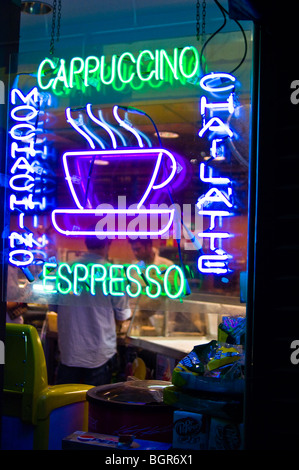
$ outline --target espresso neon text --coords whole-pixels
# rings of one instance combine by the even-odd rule
[[[121,296],[126,294],[130,297],[137,297],[142,294],[146,295],[151,298],[156,298],[162,296],[166,296],[173,299],[179,298],[183,293],[185,285],[184,282],[184,274],[181,268],[177,265],[167,266],[148,265],[144,270],[139,265],[135,264],[121,265],[123,264],[103,264],[91,263],[87,265],[80,263],[75,263],[71,266],[66,263],[54,264],[56,263],[44,263],[43,270],[43,288],[45,292],[58,293],[64,295],[70,294],[81,295],[84,291],[92,295],[96,295],[100,290],[104,295]]]

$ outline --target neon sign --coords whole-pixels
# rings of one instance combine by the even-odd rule
[[[9,131],[11,137],[10,150],[10,166],[8,183],[10,188],[9,209],[17,215],[18,229],[11,232],[9,236],[9,263],[23,269],[33,263],[37,253],[44,255],[44,247],[48,244],[45,234],[35,239],[32,231],[24,225],[30,221],[32,227],[38,227],[38,215],[45,212],[55,205],[54,191],[55,187],[55,181],[47,162],[48,149],[43,139],[38,140],[38,135],[42,133],[44,124],[42,106],[48,104],[50,98],[40,94],[36,86],[25,95],[17,88],[12,89],[10,95],[11,108],[10,113],[12,124]]]
[[[185,278],[182,270],[178,265],[174,265],[167,267],[152,265],[147,266],[144,271],[138,265],[130,264],[103,264],[91,263],[87,265],[80,263],[75,263],[71,266],[66,263],[58,263],[60,264],[46,262],[43,266],[42,281],[43,290],[52,294],[58,293],[63,295],[72,294],[79,296],[84,290],[95,296],[99,288],[104,295],[123,296],[126,294],[130,297],[136,297],[142,294],[154,299],[160,296],[166,296],[172,299],[180,298],[185,288]],[[146,282],[146,286],[143,285],[142,280]]]
[[[174,48],[171,54],[164,49],[148,50],[142,50],[136,57],[132,53],[127,51],[118,56],[114,53],[109,62],[104,54],[100,57],[94,56],[89,56],[84,59],[80,57],[73,57],[67,65],[65,59],[61,59],[57,62],[49,58],[45,58],[39,65],[37,73],[38,86],[43,90],[52,89],[54,92],[61,84],[65,89],[80,88],[80,81],[86,87],[97,85],[98,83],[112,86],[118,81],[122,84],[132,84],[135,77],[142,83],[150,83],[153,79],[159,82],[167,81],[170,75],[175,81],[179,81],[181,78],[190,79],[198,74],[199,64],[199,54],[197,50],[194,46],[186,46],[182,48]]]
[[[110,127],[94,116],[91,105],[87,104],[86,108],[88,116],[107,131],[111,139],[112,149],[96,150],[94,140],[82,123],[72,118],[70,108],[65,109],[67,120],[70,124],[88,143],[92,151],[79,151],[65,152],[62,157],[65,178],[76,208],[56,209],[52,211],[52,222],[55,229],[62,234],[68,236],[88,235],[101,236],[129,236],[136,235],[141,236],[146,235],[157,236],[165,234],[172,224],[174,217],[174,209],[149,208],[144,205],[148,203],[152,194],[159,196],[159,192],[173,180],[177,172],[178,165],[175,158],[171,152],[162,148],[151,148],[146,147],[139,132],[119,117],[118,106],[114,106],[113,111],[114,116],[119,125],[133,134],[139,147],[121,148],[116,147],[116,140]],[[150,171],[148,175],[148,182],[139,195],[139,199],[128,208],[116,209],[105,201],[100,201],[95,209],[88,195],[88,187],[91,164],[104,162],[108,165],[114,165],[118,168],[123,163],[124,165],[131,164],[137,166],[144,161],[150,162]],[[83,166],[85,161],[89,169],[85,179],[79,164]],[[110,224],[107,220],[105,231],[99,222],[105,217],[110,217]],[[160,226],[151,229],[150,220],[153,216]],[[116,227],[114,217],[118,217],[121,227]],[[90,227],[93,222],[95,228],[91,231]],[[129,220],[124,222],[124,215]]]
[[[201,255],[198,259],[198,267],[199,271],[205,274],[225,274],[230,273],[229,262],[233,257],[222,248],[223,241],[232,237],[231,233],[218,230],[222,225],[222,217],[226,218],[234,215],[232,202],[233,198],[232,181],[228,178],[224,177],[214,176],[212,168],[204,163],[200,163],[199,177],[202,182],[209,185],[208,191],[198,198],[197,205],[199,215],[209,217],[210,221],[209,227],[207,231],[199,232],[198,237],[207,239],[209,243],[210,253]],[[211,73],[204,76],[200,81],[200,85],[205,91],[210,93],[214,97],[214,102],[209,102],[207,96],[202,96],[200,100],[200,110],[202,118],[202,127],[198,134],[202,138],[207,135],[211,141],[210,153],[213,160],[220,156],[224,157],[225,152],[224,145],[226,139],[233,138],[234,134],[230,127],[216,114],[221,113],[225,113],[230,115],[234,113],[234,97],[235,77],[230,74],[224,73]],[[223,92],[231,92],[225,101],[215,101],[219,96],[223,99]]]

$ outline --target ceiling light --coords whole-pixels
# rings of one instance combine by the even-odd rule
[[[101,160],[98,159],[94,161],[95,166],[96,165],[100,165],[104,166],[109,165],[109,161]]]
[[[204,157],[203,155],[203,160],[207,161],[208,160],[212,159],[216,161],[221,161],[225,160],[225,156],[221,155],[214,157],[213,157],[210,155],[205,155]]]
[[[30,14],[41,15],[50,13],[52,10],[52,6],[49,4],[44,2],[36,1],[23,1],[21,4],[21,11]]]
[[[162,131],[160,132],[159,133],[160,137],[165,138],[178,138],[179,136],[179,134],[174,132]],[[154,135],[157,136],[156,132]]]
[[[221,161],[225,160],[225,156],[224,155],[220,155],[216,157],[215,156],[214,160]]]

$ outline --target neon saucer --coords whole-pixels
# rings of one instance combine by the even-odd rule
[[[89,235],[98,236],[134,236],[132,235],[144,236],[148,235],[155,236],[160,236],[166,233],[170,228],[173,222],[175,209],[142,209],[138,208],[134,209],[101,209],[57,209],[52,212],[52,221],[53,225],[58,232],[67,236]]]

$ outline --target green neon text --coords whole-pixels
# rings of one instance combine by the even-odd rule
[[[114,53],[110,59],[103,55],[102,57],[90,56],[84,59],[80,57],[73,57],[68,63],[62,58],[58,62],[46,57],[38,66],[37,77],[38,85],[41,89],[46,90],[51,88],[54,92],[61,88],[65,91],[69,89],[76,88],[88,87],[95,84],[97,89],[102,85],[111,85],[115,89],[121,91],[122,88],[128,84],[136,89],[146,82],[155,87],[159,86],[160,82],[173,80],[182,82],[198,75],[199,69],[199,54],[197,50],[194,46],[187,46],[180,49],[175,47],[170,53],[164,49],[156,49],[155,51],[147,50],[140,51],[138,55],[134,55],[130,52],[125,52],[118,56]]]
[[[63,295],[72,294],[78,296],[84,292],[94,296],[100,291],[105,295],[122,296],[126,294],[130,297],[134,298],[140,295],[145,295],[154,299],[161,296],[166,296],[172,299],[180,298],[184,293],[185,285],[184,273],[178,265],[166,266],[149,265],[144,271],[138,265],[130,264],[103,264],[91,263],[87,265],[80,263],[75,263],[71,266],[65,262],[58,265],[51,263],[44,263],[42,276],[43,282],[43,288],[45,292],[59,293]]]

